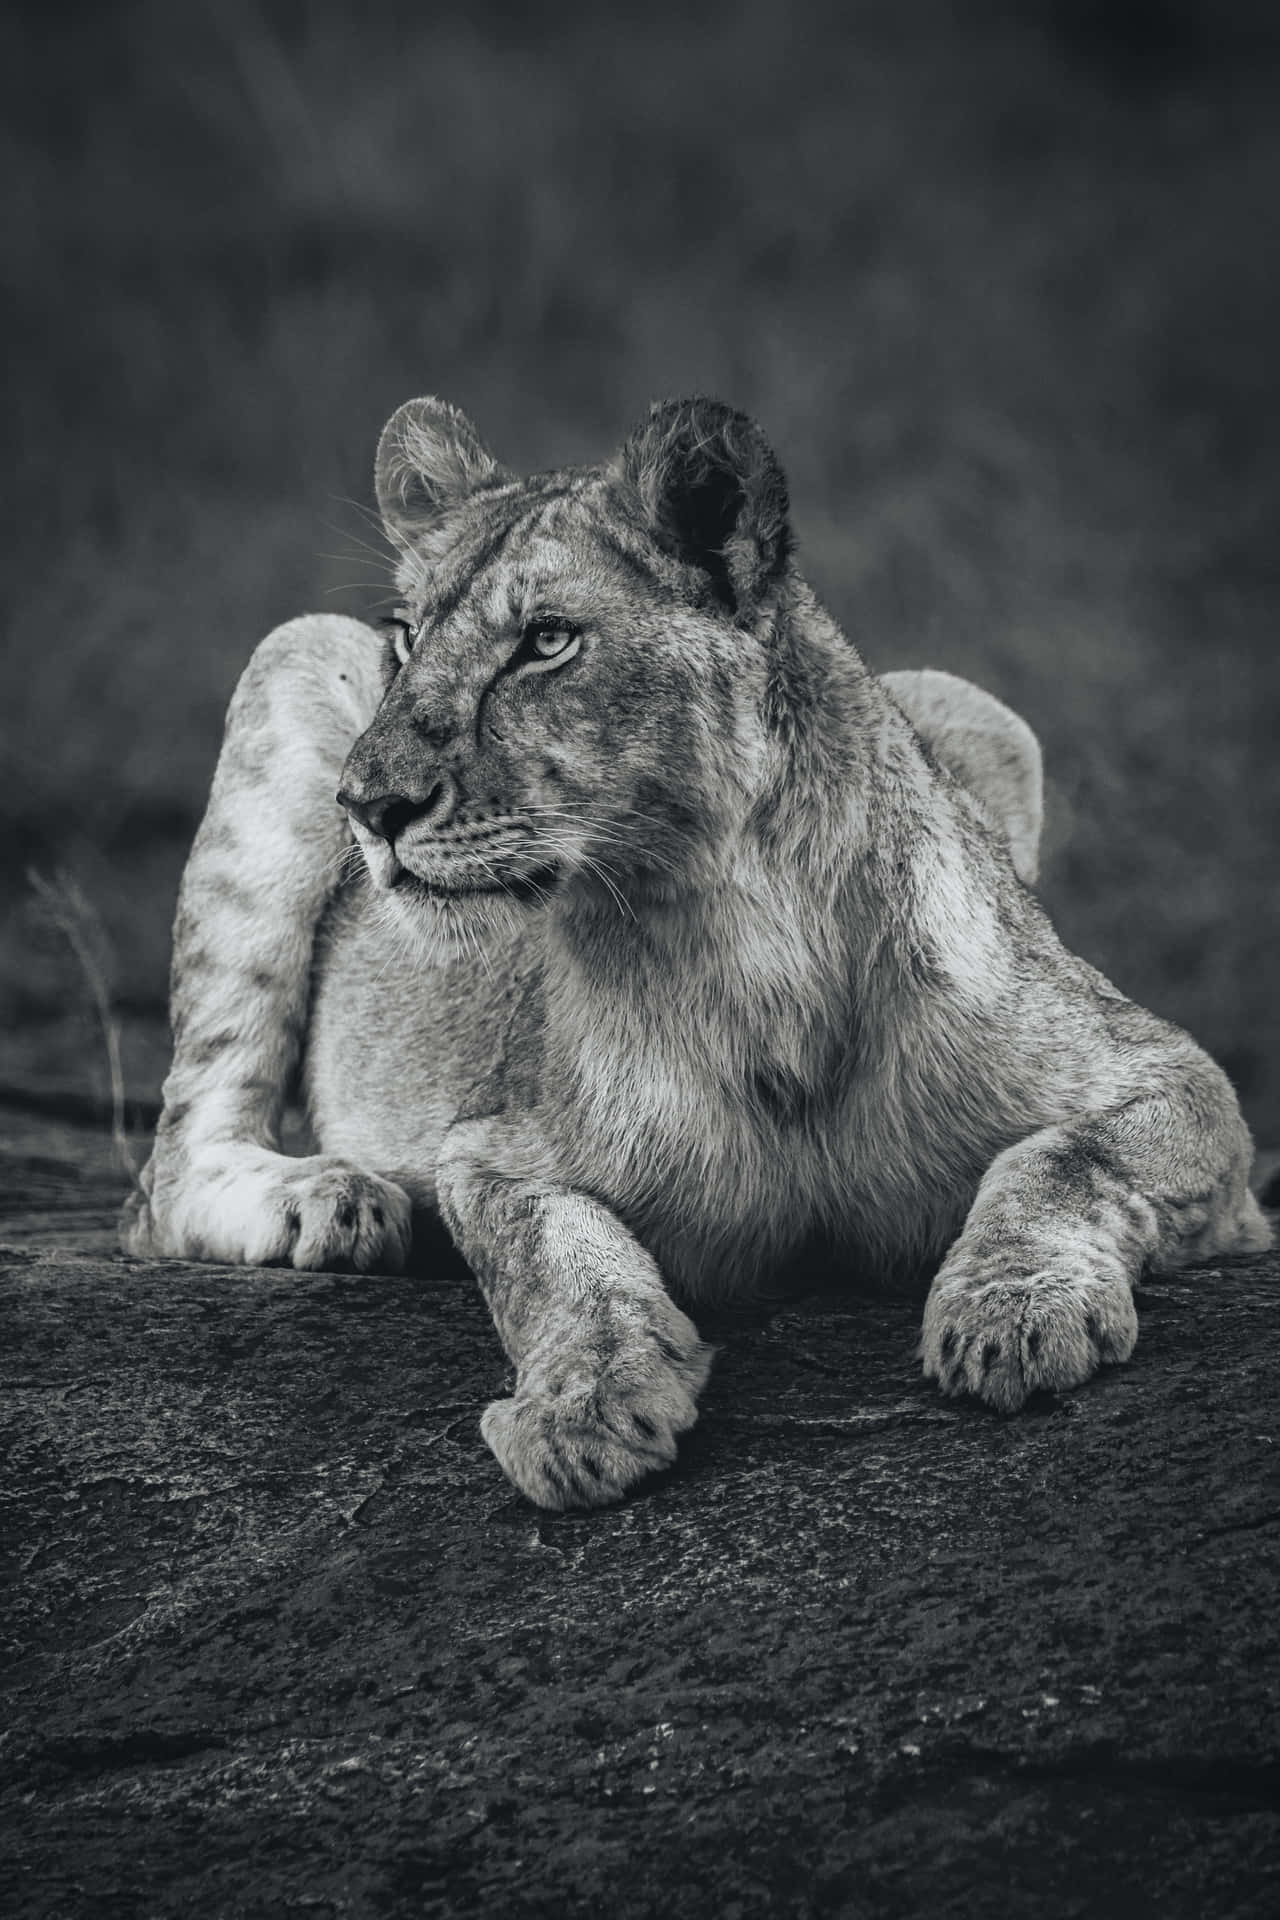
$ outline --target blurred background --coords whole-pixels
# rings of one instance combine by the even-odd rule
[[[1044,741],[1050,784],[1043,894],[1065,938],[1135,997],[1194,1030],[1231,1072],[1263,1141],[1280,1145],[1280,885],[1280,26],[1264,0],[776,0],[717,5],[312,0],[7,6],[1,23],[6,413],[0,974],[1,1076],[101,1089],[106,1069],[81,968],[25,874],[68,872],[103,921],[99,952],[123,1022],[132,1091],[152,1094],[160,1071],[169,924],[180,867],[212,773],[226,700],[253,644],[277,621],[305,608],[375,611],[388,583],[385,553],[369,521],[372,451],[383,419],[403,397],[433,390],[467,407],[501,459],[526,469],[603,456],[657,396],[705,389],[757,415],[789,470],[803,565],[873,668],[933,664],[976,679],[1025,713]]]

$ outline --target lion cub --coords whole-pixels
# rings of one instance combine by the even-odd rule
[[[438,1208],[479,1280],[518,1376],[514,1396],[489,1406],[481,1430],[514,1484],[545,1507],[603,1504],[676,1453],[710,1360],[686,1307],[743,1296],[818,1244],[863,1280],[935,1268],[920,1348],[927,1376],[1007,1412],[1036,1388],[1068,1389],[1131,1352],[1138,1332],[1131,1290],[1141,1271],[1268,1244],[1268,1230],[1246,1184],[1251,1145],[1227,1079],[1183,1033],[1135,1007],[1060,944],[1031,892],[1040,810],[1038,750],[1026,727],[998,703],[943,674],[871,675],[796,572],[780,466],[752,421],[705,398],[659,405],[609,464],[518,479],[497,466],[461,413],[430,398],[402,406],[382,434],[375,475],[402,602],[389,639],[345,618],[304,617],[261,643],[234,696],[210,801],[183,883],[175,931],[172,1066],[154,1152],[121,1227],[129,1251],[216,1261],[400,1269],[409,1255],[413,1209]],[[281,1108],[300,1068],[319,1153],[291,1159],[277,1150]]]

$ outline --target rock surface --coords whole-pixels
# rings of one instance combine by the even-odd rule
[[[1276,1706],[1280,1263],[1273,1255],[1151,1283],[1140,1294],[1141,1340],[1132,1364],[1009,1421],[942,1401],[918,1378],[912,1303],[828,1302],[726,1329],[701,1420],[675,1472],[603,1514],[546,1517],[512,1493],[479,1439],[478,1413],[504,1385],[504,1362],[473,1286],[451,1260],[426,1280],[378,1279],[134,1263],[108,1251],[119,1182],[97,1138],[29,1113],[9,1125],[0,1264],[6,1730],[0,1752],[0,1907],[13,1916],[520,1915],[1256,1915],[1280,1911],[1280,1774]]]

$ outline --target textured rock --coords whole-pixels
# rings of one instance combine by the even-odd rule
[[[0,1285],[3,1396],[6,1710],[0,1784],[0,1903],[20,1916],[452,1914],[1262,1915],[1280,1906],[1275,1604],[1280,1515],[1275,1377],[1280,1351],[1280,1264],[1272,1256],[1150,1284],[1140,1295],[1142,1334],[1133,1364],[1010,1421],[943,1402],[918,1379],[911,1303],[828,1303],[727,1329],[699,1425],[674,1472],[614,1511],[545,1517],[512,1494],[478,1436],[478,1413],[504,1382],[504,1363],[473,1286],[448,1257],[423,1281],[137,1264],[95,1250],[112,1177],[83,1144],[85,1206],[57,1240],[60,1165],[72,1194],[73,1130],[39,1140],[51,1208],[11,1207]]]

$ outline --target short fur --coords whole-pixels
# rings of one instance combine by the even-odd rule
[[[937,1270],[925,1311],[922,1362],[944,1390],[1012,1411],[1036,1388],[1069,1389],[1134,1348],[1139,1272],[1267,1244],[1269,1233],[1246,1185],[1252,1146],[1227,1079],[1184,1033],[1135,1007],[1060,944],[1031,892],[1040,822],[1039,754],[1028,728],[991,698],[944,674],[871,675],[795,571],[782,471],[754,423],[700,398],[658,407],[609,466],[516,479],[499,469],[466,419],[437,401],[408,402],[383,433],[376,477],[414,647],[404,660],[358,622],[315,615],[264,640],[235,694],[210,802],[182,885],[173,968],[174,1060],[154,1152],[122,1227],[131,1251],[201,1259],[398,1269],[409,1255],[413,1209],[437,1206],[481,1283],[518,1376],[514,1396],[488,1408],[482,1430],[513,1482],[547,1507],[602,1503],[674,1456],[710,1360],[687,1309],[757,1291],[817,1249],[861,1281]],[[320,1154],[295,1160],[277,1151],[281,1106],[300,1067]]]

